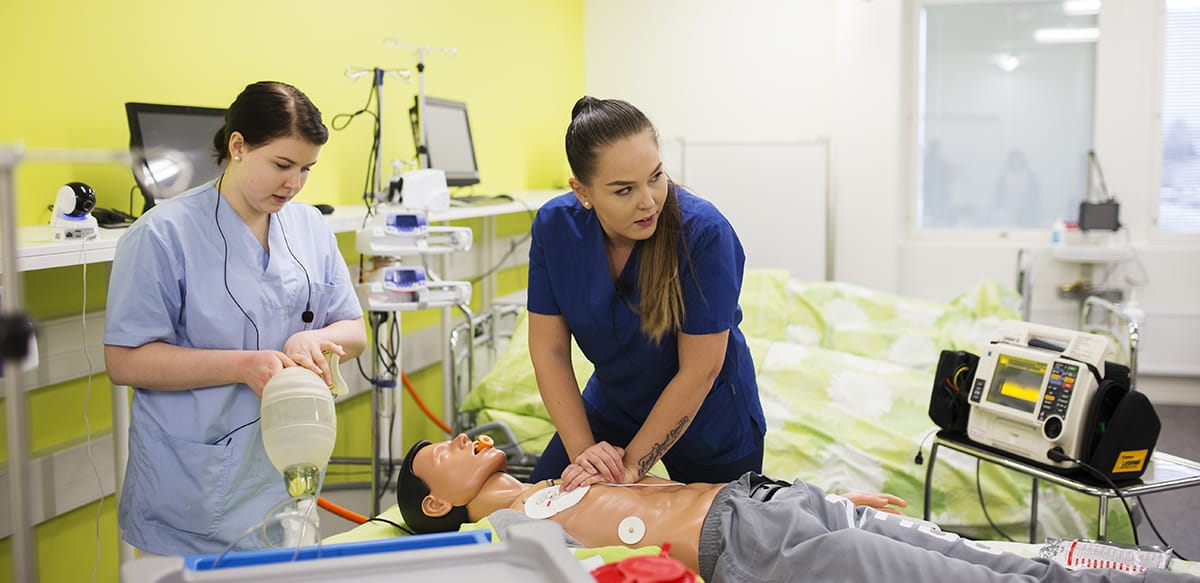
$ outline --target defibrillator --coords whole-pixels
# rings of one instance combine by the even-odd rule
[[[1129,368],[1104,360],[1111,347],[1108,339],[1100,335],[1020,321],[1005,321],[999,326],[995,338],[977,358],[968,353],[943,351],[929,412],[936,423],[951,432],[964,432],[969,440],[1052,469],[1066,471],[1088,466],[1090,471],[1103,474],[1116,481],[1140,477],[1154,449],[1161,425],[1147,397],[1130,389]]]

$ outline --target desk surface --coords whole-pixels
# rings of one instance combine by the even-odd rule
[[[1200,463],[1156,450],[1151,457],[1146,470],[1138,481],[1119,487],[1120,494],[1127,496],[1136,496],[1196,485],[1200,485]],[[1117,492],[1110,487],[1091,484],[1071,477],[1055,473],[1041,467],[1015,459],[975,444],[967,443],[938,434],[933,441],[937,445],[947,447],[1026,474],[1039,479],[1094,496],[1117,497]]]
[[[111,261],[114,256],[117,242],[124,233],[125,229],[100,229],[99,238],[85,241],[54,241],[49,224],[19,227],[16,254],[19,272]],[[488,201],[473,205],[451,207],[448,211],[428,213],[430,222],[442,222],[534,211],[551,198],[565,192],[564,190],[537,190],[510,193],[514,201],[499,203]],[[324,217],[334,232],[351,232],[360,228],[366,211],[364,205],[344,205],[336,207],[333,214]]]

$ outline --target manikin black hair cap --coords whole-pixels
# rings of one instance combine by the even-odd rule
[[[412,473],[412,463],[417,453],[426,446],[432,444],[426,440],[421,440],[410,448],[400,468],[397,483],[397,495],[398,507],[405,522],[416,534],[457,531],[461,525],[470,521],[465,507],[455,506],[444,516],[435,518],[426,515],[421,507],[423,499],[430,494],[429,488],[423,480]]]

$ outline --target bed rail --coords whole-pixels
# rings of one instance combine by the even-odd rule
[[[490,311],[471,316],[465,321],[452,329],[449,335],[450,372],[452,387],[451,391],[453,416],[450,423],[454,433],[465,432],[474,427],[476,422],[474,413],[462,412],[462,405],[475,383],[475,374],[478,366],[483,365],[490,367],[496,360],[504,344],[512,335],[517,316],[523,311],[523,306],[504,304],[494,306]]]
[[[1097,296],[1089,296],[1082,301],[1080,316],[1080,330],[1086,331],[1099,329],[1114,334],[1120,341],[1122,338],[1115,328],[1123,326],[1124,339],[1127,345],[1130,373],[1130,390],[1135,390],[1137,377],[1137,354],[1140,337],[1139,325],[1136,317],[1128,310],[1118,304]],[[1104,323],[1098,326],[1097,321]]]

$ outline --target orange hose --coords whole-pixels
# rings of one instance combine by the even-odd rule
[[[365,516],[352,511],[334,503],[323,497],[318,497],[318,506],[335,515],[360,525],[366,523],[369,519]]]
[[[447,434],[453,434],[453,430],[443,421],[432,412],[416,392],[405,372],[401,371],[401,375],[404,386],[420,408],[425,414],[432,421]]]

